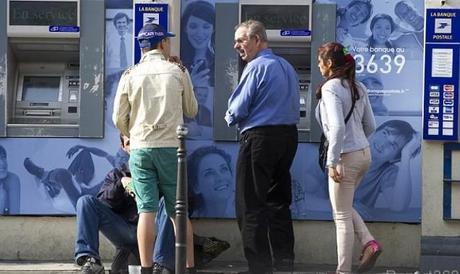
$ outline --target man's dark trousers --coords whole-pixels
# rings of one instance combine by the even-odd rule
[[[274,260],[287,259],[294,260],[294,238],[290,208],[292,198],[290,168],[297,149],[298,140],[297,129],[295,125],[279,125],[258,127],[247,130],[241,136],[236,175],[236,213],[239,227],[242,237],[245,257],[248,261],[250,273],[263,273],[272,271],[272,252]]]

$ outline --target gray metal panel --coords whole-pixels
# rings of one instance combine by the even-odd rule
[[[7,13],[7,1],[0,1],[0,18],[4,19],[0,21],[0,137],[6,137],[6,98],[7,86],[6,88],[7,80],[7,40],[8,42],[6,29],[7,27],[7,19],[6,21]]]
[[[238,137],[236,127],[229,128],[224,119],[225,112],[227,109],[227,101],[238,81],[238,57],[233,47],[234,27],[238,22],[238,3],[215,3],[216,10],[215,39],[215,81],[214,104],[213,119],[214,123],[214,140],[221,141],[236,141]]]
[[[79,131],[78,127],[68,127],[64,126],[60,127],[45,127],[41,126],[37,127],[25,126],[11,126],[11,124],[8,128],[8,136],[11,137],[67,137],[72,138],[78,135],[78,131]]]
[[[80,4],[81,24],[80,35],[80,86],[81,92],[80,115],[80,128],[79,137],[98,138],[103,138],[104,128],[104,62],[105,18],[105,6],[104,1],[82,0]]]
[[[422,236],[421,239],[420,270],[424,273],[434,272],[433,270],[439,273],[457,273],[460,268],[460,237],[456,236]]]
[[[315,89],[323,79],[317,64],[317,50],[323,43],[337,40],[336,39],[336,4],[313,4],[312,32],[311,71],[311,88],[312,86],[311,99],[312,105],[310,113],[311,121],[311,129],[309,139],[310,142],[319,142],[321,134],[321,130],[315,118],[315,109],[318,101],[315,96]]]

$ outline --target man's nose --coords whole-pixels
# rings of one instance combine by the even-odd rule
[[[238,49],[239,47],[238,43],[236,42],[234,42],[234,47],[233,45],[234,49]]]

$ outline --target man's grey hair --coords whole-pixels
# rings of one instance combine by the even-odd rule
[[[268,40],[265,27],[263,23],[259,21],[250,19],[239,24],[235,27],[235,31],[241,27],[243,27],[247,28],[248,32],[247,33],[249,39],[251,39],[257,36],[258,36],[260,40],[264,42],[268,42]]]

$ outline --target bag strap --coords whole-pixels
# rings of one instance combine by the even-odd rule
[[[350,118],[354,108],[356,100],[353,95],[352,93],[352,105],[350,110],[345,119],[345,124],[347,123]]]
[[[352,112],[353,112],[356,100],[352,94],[352,105],[349,112],[348,113],[344,121],[345,121],[345,125],[347,123],[351,116]],[[319,111],[319,115],[320,121],[322,121],[321,116],[321,111]],[[319,107],[321,108],[320,104]]]

